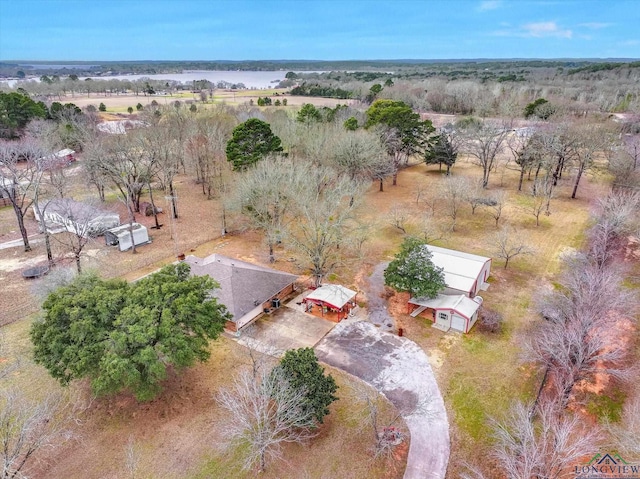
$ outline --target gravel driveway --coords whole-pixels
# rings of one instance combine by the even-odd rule
[[[379,296],[383,289],[382,273],[388,263],[378,265],[369,280],[368,298],[370,321],[342,321],[315,347],[318,358],[322,361],[356,376],[373,386],[383,394],[401,411],[411,434],[410,446],[404,479],[445,478],[450,451],[449,426],[444,403],[425,352],[413,341],[384,331],[375,325],[394,324],[386,309],[386,302]]]

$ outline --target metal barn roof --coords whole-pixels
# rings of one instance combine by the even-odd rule
[[[490,258],[429,245],[424,245],[432,254],[432,261],[437,267],[442,267],[447,287],[462,291],[471,291],[483,268]]]

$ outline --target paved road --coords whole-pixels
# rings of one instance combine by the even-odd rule
[[[449,427],[445,406],[426,354],[417,344],[412,341],[381,330],[373,324],[373,319],[378,324],[394,323],[386,311],[385,301],[371,300],[378,297],[382,289],[382,273],[387,264],[378,265],[369,282],[368,294],[371,321],[342,321],[315,347],[318,358],[324,362],[356,376],[370,384],[382,393],[401,411],[411,434],[410,446],[404,479],[445,478],[450,450]]]

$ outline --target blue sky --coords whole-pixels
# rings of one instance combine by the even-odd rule
[[[337,0],[313,1],[135,0],[0,0],[0,60],[181,60],[316,59],[321,60],[388,59],[537,58],[640,58],[640,0],[558,0],[554,1],[516,0],[397,0],[393,1]]]

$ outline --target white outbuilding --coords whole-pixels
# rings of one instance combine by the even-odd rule
[[[413,317],[424,317],[434,322],[433,327],[445,331],[453,330],[464,333],[468,333],[476,322],[478,315],[478,311],[483,301],[481,297],[477,296],[472,299],[462,294],[458,295],[449,295],[441,294],[432,299],[426,298],[410,298],[409,303],[410,307],[416,308],[409,314]]]
[[[133,233],[133,240],[136,246],[146,244],[151,242],[148,235],[148,231],[146,227],[138,223],[125,224],[109,230],[104,233],[105,239],[107,245],[112,246],[118,245],[120,251],[125,251],[132,248],[131,229]]]
[[[451,295],[456,295],[463,294],[470,298],[474,297],[482,290],[486,290],[489,286],[487,280],[490,275],[491,265],[491,258],[430,245],[424,245],[432,254],[432,261],[435,266],[443,268],[443,270],[446,287],[442,294]]]

